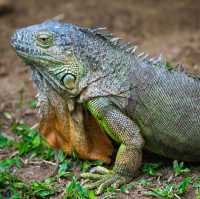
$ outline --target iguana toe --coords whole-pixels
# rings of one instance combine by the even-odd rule
[[[111,186],[117,189],[123,184],[124,184],[131,180],[130,179],[129,177],[125,177],[113,172],[113,171],[107,169],[103,167],[96,167],[96,168],[91,170],[91,172],[97,172],[95,173],[85,173],[81,174],[81,177],[85,179],[87,179],[85,180],[83,185],[88,189],[94,189],[96,190],[96,194],[98,195],[102,194],[105,189]],[[102,174],[99,174],[100,173]]]
[[[110,173],[110,170],[104,167],[100,166],[95,166],[97,167],[93,167],[90,171],[90,173],[97,173],[102,174],[106,174]]]
[[[101,174],[97,174],[91,173],[87,172],[89,173],[82,173],[81,176],[82,178],[92,180],[97,180],[102,178],[102,175]]]

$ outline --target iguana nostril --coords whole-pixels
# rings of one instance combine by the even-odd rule
[[[11,46],[15,48],[16,48],[19,42],[22,42],[24,38],[24,34],[22,34],[22,32],[18,30],[16,31],[15,31],[11,37],[10,42]]]

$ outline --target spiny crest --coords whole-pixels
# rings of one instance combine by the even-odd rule
[[[177,64],[174,68],[175,71],[180,72],[186,72],[184,66],[181,64]]]
[[[133,54],[137,56],[140,60],[145,61],[151,62],[149,58],[149,55],[144,53],[140,53],[139,55],[136,54],[138,47],[137,45],[134,45],[131,43],[130,42],[126,43],[120,38],[118,37],[114,37],[112,33],[107,32],[107,31],[106,27],[97,27],[93,28],[81,28],[82,31],[88,33],[89,33],[96,36],[97,35],[105,40],[115,47],[117,47],[123,50],[127,53]],[[159,58],[152,59],[152,63],[157,64],[159,63],[161,66],[163,63],[163,61],[160,56]]]
[[[191,73],[185,70],[184,66],[181,64],[177,64],[173,69],[174,71],[181,72],[185,74],[189,77],[193,78],[194,79],[200,80],[200,76],[196,74]]]
[[[98,36],[110,43],[113,46],[119,48],[127,53],[128,53],[138,56],[136,57],[140,60],[157,66],[167,68],[165,69],[170,70],[184,73],[189,77],[200,80],[200,76],[189,73],[185,71],[183,65],[178,64],[177,66],[173,68],[165,59],[161,54],[157,57],[153,58],[149,58],[149,55],[143,52],[139,54],[136,54],[136,53],[138,46],[134,45],[131,43],[130,42],[126,43],[120,38],[116,37],[114,37],[112,33],[107,32],[107,28],[105,27],[96,27],[92,28],[80,28],[81,31],[87,33],[97,36]]]
[[[138,56],[138,58],[149,63],[159,67],[163,67],[168,70],[173,71],[174,71],[186,74],[188,77],[192,77],[191,78],[200,80],[200,76],[198,75],[187,72],[182,64],[178,64],[174,67],[170,64],[167,62],[166,61],[162,55],[160,53],[159,57],[151,58],[149,60],[148,55],[149,54],[141,53]]]
[[[165,66],[166,65],[166,61],[162,54],[160,54],[157,58],[153,58],[152,64],[153,63],[154,64],[158,64],[162,66]]]
[[[147,54],[143,52],[139,54],[138,53],[137,57],[139,60],[147,63],[153,65],[160,67],[165,67],[167,65],[166,61],[162,55],[161,55],[158,57],[151,58],[150,59],[149,54]]]
[[[163,66],[168,70],[177,72],[182,73],[183,73],[189,77],[194,79],[196,80],[200,80],[200,76],[196,74],[191,73],[185,70],[185,68],[182,64],[178,64],[174,67],[163,59],[161,54],[158,59],[157,57],[158,64],[159,62],[163,65],[160,66],[164,67]],[[155,61],[154,63],[156,63]]]
[[[102,38],[108,42],[113,46],[119,48],[125,52],[127,53],[134,54],[135,54],[136,50],[137,50],[137,46],[132,44],[133,43],[128,42],[128,43],[123,42],[120,38],[116,37],[113,36],[113,34],[106,31],[107,29],[104,27],[96,27],[94,28],[81,28],[81,31],[92,34],[93,35],[98,36]]]

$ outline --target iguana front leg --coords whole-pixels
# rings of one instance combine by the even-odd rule
[[[107,98],[100,97],[89,101],[86,104],[86,106],[92,114],[97,120],[100,125],[112,139],[120,144],[116,159],[115,164],[112,170],[100,167],[95,168],[92,173],[83,173],[81,177],[91,180],[85,184],[85,187],[89,189],[97,189],[97,194],[100,194],[107,187],[112,185],[116,188],[127,182],[131,180],[135,173],[138,168],[140,167],[142,158],[142,149],[144,142],[139,129],[137,125],[129,118],[125,114],[121,112],[119,108],[111,103]]]

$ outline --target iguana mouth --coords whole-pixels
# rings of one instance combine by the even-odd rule
[[[48,55],[40,55],[40,53],[34,53],[34,49],[28,48],[27,47],[25,51],[24,48],[26,48],[21,46],[21,48],[16,48],[16,51],[17,55],[24,59],[25,59],[26,62],[31,63],[42,63],[43,65],[47,65],[51,64],[56,65],[62,65],[64,64],[64,60],[59,60],[52,56]],[[37,52],[39,52],[38,50]]]

